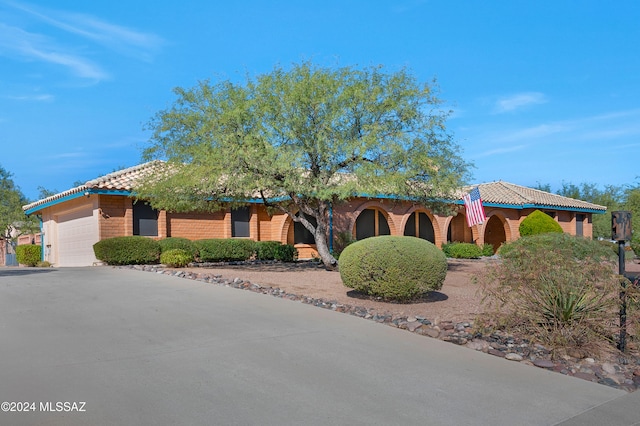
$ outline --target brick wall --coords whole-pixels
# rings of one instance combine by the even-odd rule
[[[128,197],[105,195],[99,195],[99,214],[98,218],[99,224],[99,236],[100,240],[120,236],[127,236],[133,234],[132,215],[132,199]]]
[[[167,229],[167,236],[187,238],[191,240],[218,238],[231,238],[231,223],[230,214],[225,211],[212,213],[167,213],[166,217]]]

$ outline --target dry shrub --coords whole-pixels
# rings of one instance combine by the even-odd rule
[[[620,283],[611,251],[590,240],[563,234],[542,234],[523,238],[506,246],[501,252],[502,260],[490,265],[478,279],[484,296],[485,314],[479,318],[479,326],[502,329],[558,349],[581,348],[596,348],[604,342],[611,345],[618,319]]]

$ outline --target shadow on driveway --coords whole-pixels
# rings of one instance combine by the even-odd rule
[[[0,267],[0,277],[17,276],[21,276],[33,274],[39,274],[48,273],[56,271],[56,269],[50,268],[20,268],[4,267]]]

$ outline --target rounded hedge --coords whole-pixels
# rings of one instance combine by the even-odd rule
[[[193,254],[189,250],[181,249],[180,248],[167,250],[162,252],[160,258],[160,263],[169,267],[185,267],[194,260]]]
[[[159,240],[158,243],[160,246],[162,254],[163,253],[169,250],[177,249],[181,249],[191,253],[194,258],[197,254],[197,249],[191,240],[186,238],[176,237],[169,237]]]
[[[16,247],[16,258],[19,264],[20,264],[32,267],[37,265],[41,260],[41,246],[37,245],[20,245]]]
[[[161,249],[157,241],[141,236],[125,236],[106,239],[95,243],[93,247],[96,258],[110,265],[156,264],[159,261]]]
[[[477,259],[483,256],[484,253],[482,248],[475,244],[471,243],[453,242],[455,243],[442,244],[442,250],[446,257],[452,258],[469,259]]]
[[[519,230],[521,236],[527,236],[548,233],[563,233],[561,226],[553,218],[539,210],[536,210],[529,215],[520,223]]]
[[[347,246],[341,254],[339,266],[341,277],[345,286],[372,296],[381,297],[386,300],[407,301],[416,298],[429,291],[438,290],[442,287],[447,271],[447,261],[444,253],[432,243],[426,240],[414,237],[398,236],[379,236],[361,240]]]
[[[252,258],[255,252],[255,242],[248,239],[205,239],[203,240],[197,240],[193,242],[199,253],[199,261],[204,262],[242,261]]]

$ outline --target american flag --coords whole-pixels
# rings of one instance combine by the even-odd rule
[[[482,201],[478,187],[475,187],[471,192],[463,197],[463,199],[466,211],[466,217],[469,228],[475,225],[483,223],[486,219],[485,213],[483,208]]]

